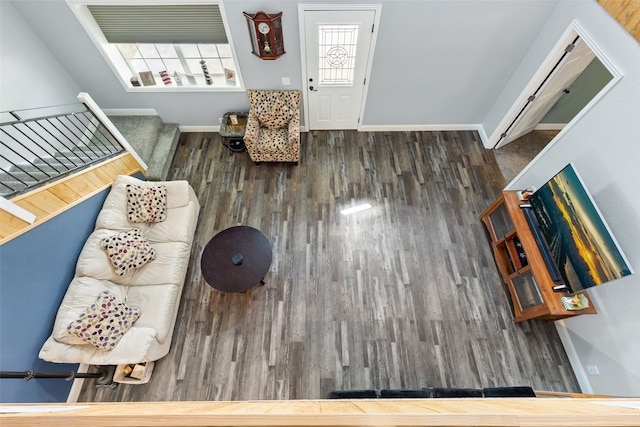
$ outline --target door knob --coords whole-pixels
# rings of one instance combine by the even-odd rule
[[[312,91],[317,91],[317,90],[316,88],[315,90],[313,86],[309,86],[309,90]]]

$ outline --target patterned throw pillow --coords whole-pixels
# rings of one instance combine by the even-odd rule
[[[126,184],[127,200],[127,213],[129,222],[135,223],[148,222],[161,222],[166,220],[167,216],[167,188],[163,185],[142,185]]]
[[[70,323],[67,327],[68,332],[77,336],[87,342],[104,351],[110,351],[114,349],[124,334],[131,328],[133,324],[140,316],[140,309],[129,307],[125,304],[117,300],[115,296],[105,290],[98,297],[96,301],[82,313],[78,319]]]
[[[104,238],[100,242],[101,246],[107,253],[118,275],[123,275],[133,269],[140,267],[157,258],[157,252],[142,235],[139,229],[132,229]]]

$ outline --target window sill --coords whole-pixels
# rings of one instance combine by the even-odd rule
[[[225,86],[186,86],[166,85],[168,86],[160,85],[156,85],[154,86],[141,86],[139,87],[125,86],[126,92],[137,93],[169,93],[192,92],[245,92],[244,88],[233,86],[223,87]]]

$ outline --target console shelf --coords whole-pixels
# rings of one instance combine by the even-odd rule
[[[597,313],[586,291],[579,292],[589,300],[589,307],[581,310],[568,310],[563,306],[561,298],[569,294],[554,292],[552,288],[558,284],[552,278],[522,210],[519,205],[523,203],[519,199],[516,191],[503,191],[502,195],[497,199],[481,214],[480,219],[488,230],[497,267],[510,293],[513,303],[515,322],[531,319],[557,320],[584,314],[592,314]]]

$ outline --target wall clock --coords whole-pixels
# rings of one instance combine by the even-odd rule
[[[270,60],[275,59],[281,56],[285,53],[282,32],[282,27],[281,20],[282,12],[274,14],[268,14],[262,11],[252,14],[244,12],[248,25],[252,47],[252,52],[260,58]]]

